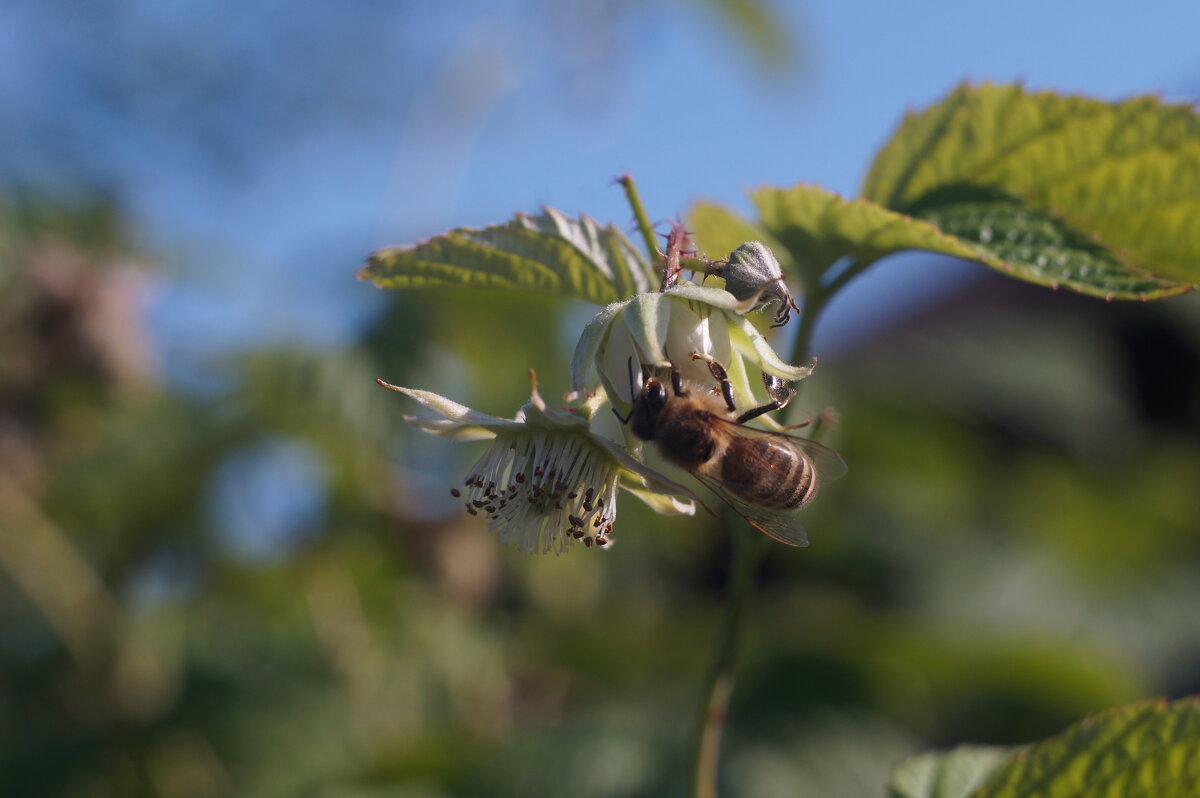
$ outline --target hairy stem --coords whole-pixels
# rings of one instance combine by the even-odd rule
[[[658,253],[657,242],[653,228],[647,216],[634,180],[631,175],[626,174],[616,179],[623,187],[626,198],[631,208],[644,242],[649,260],[653,263],[656,259]]]

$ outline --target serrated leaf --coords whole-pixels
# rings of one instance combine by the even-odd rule
[[[982,785],[992,772],[1013,753],[1014,749],[1003,747],[966,745],[950,751],[925,753],[902,762],[896,769],[889,787],[891,798],[965,798]]]
[[[953,237],[944,234],[931,224],[862,200],[849,201],[836,194],[813,185],[800,184],[790,189],[761,189],[751,196],[760,214],[762,227],[787,250],[791,259],[801,271],[814,276],[819,275],[841,258],[848,256],[861,264],[869,263],[893,252],[909,249],[923,249],[971,259],[977,258],[976,251]]]
[[[862,266],[901,250],[927,250],[975,261],[1015,277],[1051,287],[1063,287],[1105,299],[1155,299],[1191,290],[1191,284],[1159,278],[1130,266],[1107,247],[1045,211],[1006,195],[969,186],[951,186],[931,193],[911,207],[912,215],[896,212],[864,200],[850,201],[815,186],[799,185],[790,189],[764,189],[752,196],[762,215],[762,226],[791,253],[791,257],[808,274],[817,276],[842,257],[849,257]]]
[[[652,289],[658,280],[642,256],[618,229],[612,226],[603,227],[585,215],[575,220],[551,208],[536,216],[520,214],[507,224],[480,229],[458,228],[414,246],[382,249],[372,254],[358,276],[388,290],[452,286],[502,288],[552,294],[606,304]]]
[[[1193,697],[1170,703],[1159,701],[1142,702],[1110,710],[1086,719],[1061,734],[1022,750],[994,771],[985,786],[973,793],[971,798],[1033,798],[1043,796],[1067,798],[1098,798],[1102,796],[1153,796],[1157,798],[1192,798],[1200,793],[1200,701]]]
[[[1046,92],[1030,93],[1019,86],[963,85],[938,104],[922,112],[909,114],[876,158],[863,185],[863,197],[905,213],[936,189],[965,184],[1001,191],[1060,218],[1096,237],[1130,264],[1185,283],[1200,283],[1200,116],[1192,106],[1167,105],[1155,98],[1138,98],[1116,103]]]
[[[969,187],[951,187],[935,191],[912,208],[913,214],[975,248],[982,261],[1028,281],[1055,288],[1065,287],[1081,293],[1108,299],[1157,299],[1182,293],[1194,288],[1190,283],[1167,280],[1131,266],[1115,252],[1046,211],[997,192]]]

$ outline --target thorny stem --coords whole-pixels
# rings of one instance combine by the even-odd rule
[[[626,174],[616,179],[623,187],[626,198],[631,207],[646,248],[648,258],[653,262],[658,252],[657,242],[653,228],[647,216],[635,183],[631,175]]]
[[[694,798],[716,798],[721,739],[735,682],[743,631],[743,622],[759,566],[769,547],[769,539],[736,520],[730,512],[722,514],[722,525],[733,543],[733,560],[729,576],[727,597],[713,645],[708,669],[703,682],[693,741],[688,794]],[[864,268],[866,264],[853,264],[824,286],[816,286],[805,292],[799,328],[793,347],[791,362],[802,363],[808,359],[812,336],[818,318],[832,296]],[[810,434],[815,438],[819,432],[819,421]]]

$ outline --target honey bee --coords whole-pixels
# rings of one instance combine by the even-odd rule
[[[645,376],[628,415],[621,419],[638,438],[654,442],[663,458],[689,472],[759,530],[786,545],[807,546],[806,534],[792,512],[808,504],[816,495],[821,484],[841,477],[847,469],[838,453],[809,439],[745,425],[748,420],[784,407],[792,393],[781,384],[766,384],[773,400],[738,415],[726,369],[710,357],[693,353],[691,358],[706,361],[720,390],[714,391],[684,381],[677,367],[671,370],[670,385],[652,376]]]

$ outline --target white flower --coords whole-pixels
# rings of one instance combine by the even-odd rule
[[[490,528],[505,542],[531,553],[565,552],[576,539],[591,547],[606,548],[612,544],[619,486],[639,497],[660,514],[693,514],[694,504],[677,500],[675,496],[694,498],[690,491],[630,456],[622,447],[590,430],[590,418],[605,398],[599,393],[570,412],[547,407],[533,383],[530,400],[511,420],[480,413],[432,392],[394,386],[379,380],[380,385],[401,393],[440,413],[443,419],[404,416],[405,421],[423,431],[457,440],[493,439],[493,443],[468,474],[462,491],[454,487],[450,493],[463,500],[468,514],[486,516]]]
[[[806,378],[816,363],[797,367],[784,362],[745,315],[758,307],[771,281],[741,301],[726,290],[683,282],[663,292],[647,293],[605,307],[588,322],[577,346],[572,363],[572,387],[577,396],[584,392],[593,368],[609,398],[623,414],[627,413],[638,381],[635,376],[631,386],[629,375],[631,358],[635,371],[642,365],[662,369],[678,367],[685,378],[703,384],[712,382],[706,363],[692,360],[691,353],[706,354],[724,365],[737,396],[753,397],[748,365],[756,367],[760,376],[790,382]]]

